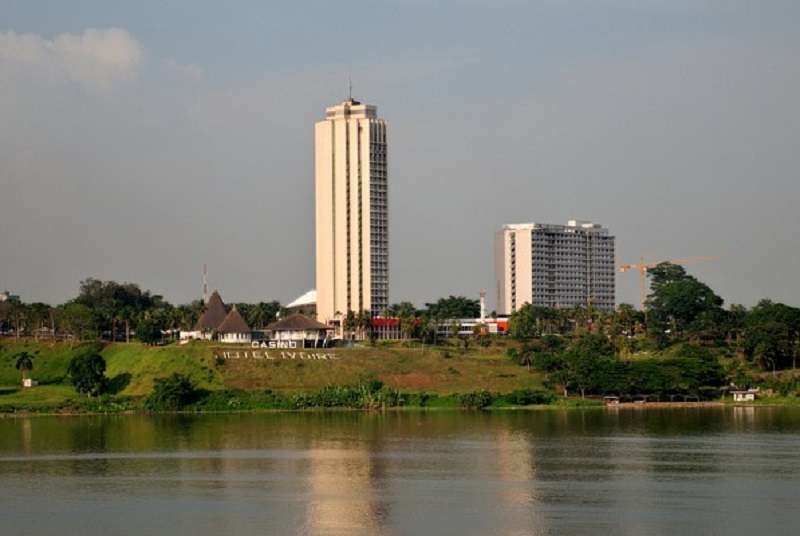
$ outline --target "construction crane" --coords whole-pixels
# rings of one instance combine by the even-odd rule
[[[624,264],[619,266],[618,271],[623,273],[633,269],[638,270],[639,274],[640,306],[642,311],[644,311],[647,292],[647,281],[646,279],[648,270],[655,267],[664,262],[679,265],[684,265],[716,260],[720,257],[714,256],[696,256],[680,259],[674,259],[657,262],[646,262],[642,256],[639,263]]]

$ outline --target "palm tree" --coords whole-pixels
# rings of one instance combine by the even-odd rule
[[[343,328],[347,333],[352,343],[354,336],[354,331],[357,327],[357,317],[354,311],[350,310],[347,313],[342,324]]]
[[[15,323],[15,341],[19,341],[20,332],[21,328],[20,324],[21,320],[25,318],[26,308],[24,304],[18,302],[14,302],[12,306],[13,315]]]
[[[534,360],[534,351],[532,347],[528,345],[523,345],[523,346],[517,355],[519,365],[526,367],[529,372],[531,371]]]
[[[358,330],[360,333],[359,338],[363,340],[368,338],[371,339],[372,325],[372,316],[369,310],[363,310],[358,313],[356,320],[356,323]]]
[[[16,361],[15,365],[16,369],[20,371],[22,376],[23,382],[27,378],[28,374],[33,368],[33,358],[36,356],[26,351],[21,351],[16,356]]]

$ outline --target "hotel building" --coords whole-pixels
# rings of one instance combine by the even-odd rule
[[[553,308],[586,307],[590,306],[604,311],[612,311],[615,305],[615,240],[605,227],[589,222],[572,220],[566,225],[541,224],[537,223],[506,225],[496,233],[495,246],[495,268],[497,287],[497,312],[502,315],[509,315],[526,303],[536,306]]]
[[[316,259],[316,297],[317,319],[324,323],[339,320],[350,311],[358,312],[368,310],[374,315],[381,315],[388,305],[388,289],[389,283],[388,262],[387,141],[385,121],[377,117],[377,107],[361,103],[351,98],[337,105],[327,108],[324,119],[316,123],[315,132]]]

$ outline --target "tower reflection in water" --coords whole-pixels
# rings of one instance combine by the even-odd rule
[[[324,534],[381,533],[389,514],[389,505],[381,498],[385,495],[379,488],[384,477],[384,461],[375,447],[380,443],[343,441],[314,441],[308,450],[309,470],[308,504],[306,512],[305,532],[312,534]]]

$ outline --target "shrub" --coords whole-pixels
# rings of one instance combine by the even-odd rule
[[[509,404],[521,406],[536,404],[549,404],[553,402],[555,398],[553,394],[547,391],[531,389],[520,389],[507,394],[503,397]]]
[[[418,392],[420,393],[406,394],[402,404],[415,407],[426,407],[433,397],[434,399],[436,395],[432,395],[426,392]]]
[[[154,388],[147,401],[147,407],[152,410],[163,410],[172,411],[181,409],[195,401],[198,395],[198,390],[189,378],[179,373],[174,373],[166,378],[159,378],[154,380]]]
[[[384,386],[380,380],[369,380],[354,386],[327,386],[315,392],[297,394],[290,400],[290,406],[296,409],[341,407],[352,408],[375,409],[385,407],[396,407],[404,404],[405,398],[398,391]]]
[[[459,400],[461,407],[469,409],[482,409],[491,405],[495,398],[493,394],[485,390],[481,390],[459,395]]]
[[[362,387],[362,391],[360,403],[360,407],[367,409],[376,409],[390,407],[395,407],[403,405],[404,399],[402,395],[396,390],[382,386],[379,390],[371,391]]]
[[[261,391],[252,391],[232,389],[209,392],[192,404],[193,408],[209,411],[247,410],[264,409],[293,409],[290,399],[286,396],[269,390]]]
[[[366,388],[368,392],[373,393],[380,391],[384,387],[384,383],[380,380],[376,379],[369,379],[366,383],[362,383],[362,387]]]
[[[299,393],[292,398],[293,406],[297,409],[320,407],[360,407],[360,392],[358,388],[343,386],[326,386],[316,392],[306,393]]]

